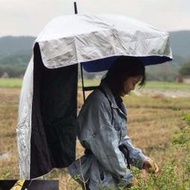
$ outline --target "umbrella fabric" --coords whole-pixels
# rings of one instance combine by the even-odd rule
[[[33,54],[26,71],[23,82],[20,98],[18,116],[17,138],[18,146],[20,174],[21,179],[32,179],[43,175],[49,172],[54,168],[63,168],[68,166],[75,158],[76,134],[77,126],[76,122],[77,114],[77,97],[78,63],[82,63],[85,69],[90,72],[102,71],[108,69],[114,60],[119,56],[132,56],[139,57],[147,65],[159,64],[172,59],[171,49],[169,45],[169,36],[167,32],[161,31],[149,25],[128,17],[117,15],[103,15],[67,15],[58,17],[52,20],[42,31],[34,42]]]
[[[76,133],[77,100],[77,76],[78,68],[76,64],[69,67],[57,69],[49,69],[43,66],[39,50],[39,46],[35,44],[34,51],[34,57],[30,62],[25,75],[22,88],[19,107],[19,112],[17,132],[19,156],[20,174],[21,179],[32,179],[44,175],[49,172],[54,168],[64,168],[71,164],[75,159]]]
[[[88,71],[93,72],[107,70],[112,62],[115,58],[115,56],[137,56],[141,58],[145,65],[150,65],[162,63],[172,59],[171,49],[169,43],[169,35],[167,32],[159,30],[147,24],[129,17],[118,15],[105,14],[89,15],[71,15],[61,16],[54,19],[47,25],[38,37],[36,41],[39,44],[43,62],[47,68],[56,68],[74,64],[87,62],[83,67]]]

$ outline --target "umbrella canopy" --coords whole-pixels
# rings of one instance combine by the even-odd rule
[[[30,61],[25,74],[22,87],[19,104],[17,133],[20,171],[20,175],[21,179],[29,179],[41,176],[49,172],[54,168],[63,168],[68,166],[75,160],[77,119],[77,94],[78,72],[78,63],[82,63],[83,66],[87,71],[92,72],[107,70],[115,59],[119,56],[132,56],[139,57],[147,65],[163,63],[172,59],[171,49],[169,43],[169,36],[167,32],[161,31],[151,26],[128,17],[116,15],[68,15],[55,18],[45,27],[34,42],[33,55]]]
[[[52,20],[44,29],[38,37],[36,41],[39,45],[44,65],[48,68],[57,68],[79,63],[84,63],[83,66],[87,71],[92,72],[107,70],[116,57],[122,55],[140,57],[146,66],[161,63],[172,60],[172,55],[169,40],[169,35],[166,31],[161,31],[149,25],[142,22],[126,16],[106,14],[90,15],[78,15],[67,15],[58,17]]]

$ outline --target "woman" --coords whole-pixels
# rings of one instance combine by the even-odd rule
[[[131,171],[127,166],[127,160],[132,165],[140,169],[145,169],[149,171],[153,168],[156,173],[159,167],[149,158],[143,154],[141,150],[133,146],[131,141],[127,134],[127,114],[126,107],[123,102],[121,97],[122,97],[134,90],[137,84],[140,86],[144,85],[146,80],[145,73],[145,68],[142,62],[138,58],[121,56],[115,61],[101,82],[100,86],[91,93],[86,100],[79,114],[78,119],[79,128],[78,137],[82,146],[86,149],[84,155],[73,163],[69,168],[70,174],[82,185],[83,189],[97,190],[103,188],[109,189],[110,188],[117,189],[121,186],[129,187],[135,184],[135,179]],[[121,148],[121,144],[125,147],[128,155],[124,155]]]

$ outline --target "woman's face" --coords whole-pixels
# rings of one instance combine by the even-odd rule
[[[123,91],[121,92],[121,96],[125,96],[125,95],[130,93],[131,91],[135,89],[136,84],[138,83],[141,78],[141,76],[136,76],[134,77],[128,77],[124,82]]]

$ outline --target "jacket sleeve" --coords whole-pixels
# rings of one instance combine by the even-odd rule
[[[107,171],[111,172],[114,176],[121,180],[121,182],[127,184],[131,183],[133,176],[130,170],[127,168],[123,154],[121,152],[118,147],[119,143],[117,132],[111,122],[112,115],[111,114],[111,108],[108,101],[107,102],[103,96],[102,98],[98,98],[92,102],[90,104],[90,109],[87,108],[88,112],[88,113],[85,117],[81,118],[85,124],[85,125],[89,125],[88,126],[89,131],[87,137],[85,137],[86,141],[85,143],[90,149],[94,155],[97,159]]]
[[[133,145],[130,138],[126,135],[124,138],[123,142],[121,143],[124,144],[127,146],[129,153],[129,160],[130,164],[131,164],[136,167],[140,169],[144,168],[143,167],[143,165],[145,161],[147,158],[142,152],[142,150],[133,146]]]
[[[125,131],[122,135],[123,140],[122,140],[121,144],[125,144],[128,150],[129,154],[129,160],[130,164],[140,169],[142,169],[144,163],[147,158],[142,152],[141,149],[137,148],[134,146],[133,145],[131,140],[129,136],[125,135],[127,134],[126,128],[125,127]],[[127,116],[127,108],[125,104],[123,102],[123,107],[124,111],[126,114]]]

